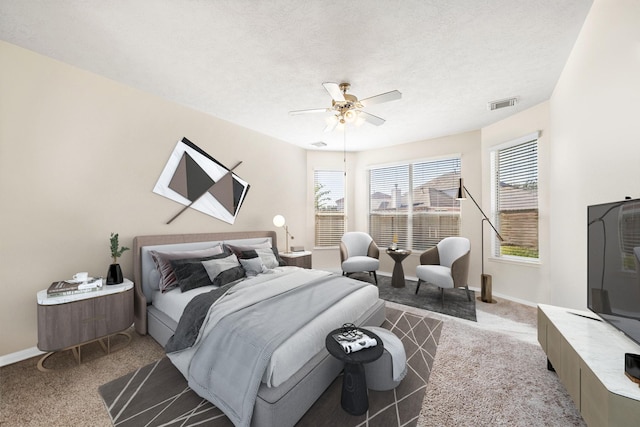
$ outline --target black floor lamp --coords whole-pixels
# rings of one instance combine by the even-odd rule
[[[500,241],[504,241],[503,238],[494,226],[476,201],[468,190],[463,184],[463,179],[459,178],[459,186],[456,198],[458,200],[466,200],[466,194],[468,194],[471,199],[483,216],[481,224],[481,294],[480,301],[487,303],[496,303],[497,301],[492,298],[492,276],[484,273],[484,224],[485,220],[489,224],[496,234]]]

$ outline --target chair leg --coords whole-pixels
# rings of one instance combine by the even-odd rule
[[[470,292],[468,286],[468,285],[465,286],[466,290],[468,299],[468,301],[471,301],[471,297]]]
[[[376,271],[374,271],[372,272],[374,277],[376,286],[378,285],[378,283]]]
[[[417,296],[422,280],[420,279],[418,279],[417,285],[415,293]]]
[[[444,308],[444,288],[440,288],[441,290],[441,296],[442,304],[442,308]]]

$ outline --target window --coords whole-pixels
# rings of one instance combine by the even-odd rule
[[[315,227],[315,247],[332,247],[339,246],[340,240],[344,233],[345,223],[344,171],[326,171],[316,170],[314,173],[314,193]]]
[[[369,232],[379,246],[386,247],[395,241],[398,247],[421,251],[434,246],[444,237],[459,235],[460,215],[460,202],[455,199],[460,177],[460,159],[456,157],[371,169],[369,173]]]
[[[538,176],[537,133],[509,144],[504,148],[493,151],[492,156],[492,164],[494,183],[493,198],[496,226],[504,241],[495,240],[495,255],[499,257],[503,256],[524,258],[528,260],[537,260],[539,256],[538,249]]]

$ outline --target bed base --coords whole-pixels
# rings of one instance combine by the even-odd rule
[[[286,382],[277,387],[270,388],[262,383],[259,389],[251,424],[252,427],[274,427],[293,426],[308,410],[341,372],[343,364],[323,349]],[[134,238],[134,270],[136,293],[136,330],[142,334],[148,333],[163,347],[173,334],[177,326],[176,322],[152,306],[148,305],[141,286],[140,247],[147,246],[204,241],[233,240],[247,238],[270,237],[275,246],[275,232],[257,232],[223,233],[206,233],[195,235],[144,236]],[[353,322],[358,326],[379,326],[385,321],[385,301],[380,299],[362,316]]]
[[[343,363],[328,354],[327,349],[323,349],[286,382],[277,387],[269,388],[263,382],[259,389],[251,425],[256,427],[293,426],[308,410],[339,374],[343,368]],[[173,333],[177,323],[150,305],[147,313],[148,333],[163,346]],[[354,323],[359,326],[380,326],[385,320],[385,304],[383,300],[379,300],[373,307]]]

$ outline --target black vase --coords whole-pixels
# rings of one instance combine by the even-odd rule
[[[106,285],[112,285],[119,284],[123,283],[123,277],[121,268],[119,264],[111,264],[108,270],[106,281]]]

